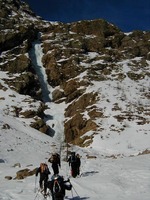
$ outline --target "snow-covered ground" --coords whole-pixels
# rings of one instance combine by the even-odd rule
[[[144,105],[149,107],[149,102],[139,98],[137,89],[138,85],[128,79],[121,84],[117,90],[114,89],[118,87],[117,82],[101,82],[101,87],[95,82],[92,87],[87,88],[87,91],[101,90],[103,94],[101,101],[96,104],[101,108],[105,108],[105,114],[110,118],[98,119],[97,123],[100,123],[103,129],[94,137],[93,143],[89,147],[81,148],[73,146],[69,149],[79,153],[81,157],[81,177],[75,178],[70,178],[73,187],[72,191],[67,191],[65,199],[115,200],[150,200],[150,154],[137,155],[146,149],[150,150],[150,128],[149,124],[139,125],[134,121],[126,121],[121,126],[113,116],[116,111],[112,112],[112,108],[117,101],[121,109],[126,110],[127,100],[131,103],[130,111],[135,112],[134,104],[138,101]],[[63,143],[63,125],[65,104],[56,105],[52,102],[48,102],[51,98],[52,89],[47,83],[45,72],[41,62],[42,51],[39,43],[35,43],[30,53],[34,61],[35,69],[38,64],[37,74],[42,75],[41,85],[47,85],[46,91],[43,91],[43,97],[49,108],[45,111],[46,115],[52,115],[53,119],[47,119],[47,123],[51,126],[54,125],[55,133],[53,138],[39,132],[28,125],[32,119],[26,119],[14,116],[13,112],[14,106],[18,106],[26,110],[31,107],[37,109],[39,102],[33,102],[29,96],[19,95],[9,88],[2,78],[8,78],[7,72],[0,72],[0,84],[4,87],[0,89],[1,95],[0,102],[0,178],[1,182],[0,187],[0,200],[39,200],[43,198],[35,190],[38,186],[38,180],[33,175],[22,180],[15,180],[16,172],[22,169],[28,168],[32,170],[40,165],[41,162],[46,162],[53,151],[61,152],[61,165],[60,174],[67,178],[70,176],[70,170],[68,164],[64,160],[67,150]],[[145,78],[143,85],[145,85],[145,91],[148,91],[149,85],[149,80]],[[125,60],[122,64],[125,71],[129,68]],[[12,176],[13,180],[7,180],[5,176]],[[110,132],[108,128],[112,126],[115,130]],[[20,163],[20,167],[14,167],[16,163]],[[51,172],[52,172],[51,165],[48,163]],[[124,96],[124,101],[119,100]],[[122,132],[118,131],[125,127]]]
[[[105,155],[103,147],[103,152],[97,148],[85,148],[83,149],[75,147],[74,148],[81,156],[81,177],[77,178],[70,178],[73,187],[72,191],[67,191],[65,199],[84,199],[101,200],[99,199],[108,200],[126,200],[130,199],[135,200],[149,200],[150,194],[150,154],[130,157],[123,157],[121,156],[116,159],[112,157],[109,158]],[[39,166],[40,162],[47,162],[52,173],[51,165],[47,161],[51,153],[56,149],[55,144],[59,148],[59,144],[53,139],[31,128],[12,117],[0,115],[0,178],[1,182],[0,191],[0,200],[13,200],[44,199],[36,192],[35,194],[35,188],[38,188],[38,180],[33,175],[22,180],[15,180],[16,172],[22,169],[28,168],[31,170]],[[66,148],[63,146],[61,154],[61,165],[60,174],[67,178],[70,176],[70,170],[68,164],[63,159],[66,155]],[[141,143],[147,143],[147,136],[144,141],[141,137]],[[13,176],[12,180],[5,179],[6,176]],[[14,167],[15,163],[20,163],[21,167]],[[107,153],[107,148],[111,149],[111,139],[109,147],[105,147]],[[93,156],[96,158],[89,158],[87,156]],[[5,128],[7,123],[10,128]],[[51,199],[51,196],[46,199]]]

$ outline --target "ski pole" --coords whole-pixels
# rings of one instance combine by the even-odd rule
[[[71,188],[72,199],[74,198],[73,195],[73,190]]]
[[[72,187],[79,198],[80,198],[80,197],[76,190],[75,189],[73,185]]]
[[[39,191],[39,189],[34,199],[35,200],[36,200],[37,196],[38,198]]]
[[[35,184],[34,193],[36,193],[36,187],[37,177],[35,175]]]

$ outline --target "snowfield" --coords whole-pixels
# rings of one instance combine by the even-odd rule
[[[135,200],[149,200],[150,194],[150,158],[149,154],[136,156],[118,156],[115,160],[112,156],[108,158],[109,154],[105,153],[105,149],[102,150],[94,147],[90,148],[85,148],[71,147],[81,155],[81,177],[75,178],[70,178],[70,180],[73,185],[72,191],[66,191],[66,199],[84,199],[101,200],[99,199],[108,200],[126,200],[130,199]],[[16,172],[22,169],[28,168],[31,170],[39,166],[40,162],[47,162],[52,173],[51,165],[47,161],[50,155],[54,150],[54,149],[59,151],[60,144],[52,138],[37,131],[29,127],[28,126],[12,117],[0,115],[0,142],[1,146],[0,151],[0,181],[1,179],[0,196],[0,200],[14,200],[39,199],[44,199],[37,191],[35,194],[35,188],[38,188],[38,179],[36,179],[34,175],[21,180],[15,180]],[[63,146],[61,149],[61,164],[60,175],[62,175],[66,178],[70,177],[70,170],[68,164],[63,159],[66,155],[66,150]],[[147,136],[145,140],[141,139],[141,143],[147,143]],[[13,180],[7,180],[5,176],[11,176]],[[20,163],[21,167],[14,167],[16,163]],[[109,151],[111,151],[111,139],[110,141]],[[93,157],[88,159],[86,155]],[[8,123],[9,127],[4,128]],[[47,199],[51,199],[51,197],[47,197]],[[108,149],[106,147],[106,153]],[[51,174],[49,178],[51,178]]]

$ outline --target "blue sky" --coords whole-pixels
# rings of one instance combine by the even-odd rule
[[[104,19],[114,24],[119,27],[122,31],[127,32],[135,30],[141,30],[150,31],[150,0],[23,0],[29,4],[33,11],[38,15],[49,21],[58,21],[66,23],[73,22],[81,20]]]

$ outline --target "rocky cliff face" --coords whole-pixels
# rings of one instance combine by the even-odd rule
[[[103,120],[108,120],[110,116],[106,107],[103,102],[110,108],[113,113],[111,116],[121,124],[121,128],[113,127],[113,123],[108,129],[119,133],[124,130],[124,121],[137,120],[139,124],[149,123],[150,108],[140,104],[138,99],[133,102],[127,99],[125,94],[126,90],[130,90],[130,88],[122,88],[126,80],[132,83],[141,85],[137,87],[139,92],[137,98],[144,98],[148,102],[150,97],[147,88],[143,85],[149,80],[150,56],[150,32],[136,31],[126,34],[121,31],[118,27],[102,19],[89,21],[82,21],[65,24],[58,22],[57,23],[47,22],[36,16],[30,9],[28,5],[18,0],[0,0],[1,9],[0,18],[0,50],[1,54],[0,59],[0,70],[8,73],[10,78],[4,80],[5,84],[20,94],[30,96],[32,100],[39,103],[37,110],[23,110],[16,106],[13,111],[14,115],[26,118],[31,117],[35,119],[31,126],[47,134],[52,131],[53,127],[49,127],[44,120],[46,106],[42,96],[42,90],[39,78],[36,72],[30,52],[33,44],[36,41],[41,44],[43,52],[42,60],[42,64],[46,72],[48,83],[53,89],[51,102],[52,100],[56,105],[65,102],[66,106],[64,113],[65,118],[64,123],[65,142],[75,144],[82,146],[86,146],[91,143],[93,138],[97,133],[106,130],[102,124]],[[111,88],[116,88],[117,94],[122,93],[119,97],[120,105],[115,98],[112,104],[104,89],[109,83]],[[126,107],[122,108],[122,102],[126,102]],[[0,89],[4,89],[4,85],[0,84]],[[96,84],[97,90],[93,89]],[[134,111],[138,113],[135,117]],[[6,101],[1,98],[0,101]]]

